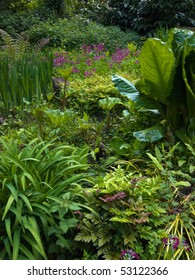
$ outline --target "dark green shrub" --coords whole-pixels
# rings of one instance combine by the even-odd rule
[[[109,50],[113,50],[117,47],[122,47],[133,41],[139,41],[139,37],[136,33],[130,32],[123,32],[117,27],[106,27],[102,25],[90,21],[86,19],[77,17],[73,19],[59,19],[53,23],[48,21],[32,27],[26,33],[31,43],[35,43],[42,38],[46,38],[50,39],[50,46],[59,47],[65,48],[66,50],[79,49],[84,44],[88,45],[93,44],[104,43]]]
[[[39,25],[42,22],[46,20],[51,19],[55,17],[55,14],[50,11],[47,8],[41,7],[40,8],[32,11],[26,10],[28,11],[19,11],[16,13],[11,12],[7,10],[5,11],[0,12],[0,29],[2,29],[7,32],[11,35],[21,34],[23,32],[27,30],[31,27],[35,25]]]
[[[163,26],[173,27],[177,25],[185,25],[190,26],[195,25],[195,5],[193,0],[178,1],[176,0],[157,0],[159,1],[153,0],[146,1],[134,0],[119,1],[117,0],[110,0],[105,3],[102,1],[97,1],[102,3],[98,5],[99,9],[98,10],[95,2],[90,8],[92,11],[93,20],[94,19],[108,25],[108,24],[117,25],[124,29],[130,28],[145,34],[145,33],[153,30],[160,25]],[[88,14],[90,18],[90,11]]]

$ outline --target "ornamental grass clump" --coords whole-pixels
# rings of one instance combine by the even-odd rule
[[[3,113],[8,114],[11,107],[16,106],[24,106],[25,102],[40,102],[41,99],[47,99],[47,94],[49,85],[51,81],[53,69],[53,58],[51,54],[44,56],[40,53],[41,54],[34,53],[30,54],[26,53],[19,58],[15,60],[11,60],[7,57],[2,57],[0,60],[0,99],[4,106],[4,111]]]

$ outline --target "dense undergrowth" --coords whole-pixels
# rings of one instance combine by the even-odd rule
[[[168,30],[159,29],[155,34],[160,38],[151,38],[144,42],[134,33],[124,33],[115,27],[104,27],[95,23],[90,24],[80,18],[75,20],[60,19],[54,23],[50,20],[39,25],[34,24],[30,29],[24,27],[26,35],[17,36],[9,29],[1,31],[2,43],[0,63],[0,132],[0,259],[178,259],[195,259],[195,176],[194,113],[192,108],[195,100],[194,76],[195,71],[193,66],[195,41],[193,32],[178,29]]]

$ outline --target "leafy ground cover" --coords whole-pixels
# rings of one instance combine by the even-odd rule
[[[195,202],[194,198],[195,184],[195,175],[194,116],[190,106],[194,100],[194,67],[191,63],[194,59],[194,33],[180,30],[172,30],[163,38],[150,38],[142,46],[132,41],[111,49],[105,42],[81,42],[80,47],[73,50],[59,46],[41,50],[35,47],[25,45],[23,41],[14,39],[8,34],[2,33],[6,45],[1,51],[0,67],[1,71],[0,98],[1,105],[0,172],[0,259],[191,259],[195,259]],[[180,94],[175,113],[174,98],[176,93]],[[173,122],[179,123],[178,119],[183,119],[181,128]],[[190,101],[184,101],[185,92]],[[183,90],[177,91],[181,82]]]

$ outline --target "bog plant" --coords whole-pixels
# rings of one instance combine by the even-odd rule
[[[30,54],[24,54],[19,58],[15,60],[10,60],[9,57],[3,57],[0,61],[0,98],[4,105],[5,113],[7,114],[12,106],[23,106],[25,101],[30,102],[35,101],[39,101],[44,98],[47,99],[47,93],[49,85],[51,82],[53,67],[53,59],[51,54],[44,56],[40,55],[36,53]]]
[[[151,38],[147,39],[143,47],[139,58],[142,77],[135,85],[119,76],[113,76],[113,81],[122,96],[126,97],[135,103],[138,110],[148,111],[154,114],[160,114],[162,117],[161,122],[157,124],[152,128],[148,128],[142,131],[134,132],[134,136],[141,141],[146,141],[154,142],[171,133],[178,136],[182,141],[187,142],[195,137],[195,87],[194,89],[195,77],[194,63],[195,57],[195,34],[191,31],[176,29],[170,31],[168,42],[164,42],[156,38]],[[170,140],[172,135],[169,135]]]

